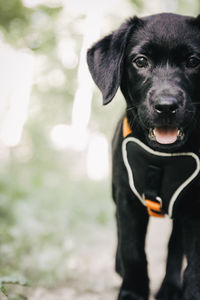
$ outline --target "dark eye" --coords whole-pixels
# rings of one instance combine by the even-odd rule
[[[200,63],[200,60],[198,58],[194,57],[189,57],[187,61],[186,62],[186,67],[189,68],[193,68],[197,67]]]
[[[138,57],[133,61],[135,65],[139,68],[147,68],[149,66],[148,59],[146,57],[142,56]]]

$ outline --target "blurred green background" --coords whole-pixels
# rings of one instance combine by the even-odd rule
[[[110,143],[115,126],[124,106],[120,92],[109,106],[103,107],[100,93],[93,85],[85,63],[85,53],[87,48],[100,37],[115,29],[127,18],[136,14],[140,16],[148,14],[168,11],[197,16],[200,10],[200,0],[151,0],[113,0],[109,1],[87,0],[0,0],[0,76],[1,80],[0,99],[0,264],[0,289],[4,287],[5,276],[12,282],[25,278],[33,288],[40,286],[52,288],[64,285],[84,274],[84,268],[80,268],[80,251],[89,249],[98,241],[98,236],[115,235],[114,222],[114,207],[111,199],[110,176]],[[9,299],[27,299],[25,295],[18,296],[8,295]]]

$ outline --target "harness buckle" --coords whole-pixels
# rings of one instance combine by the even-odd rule
[[[145,201],[145,204],[147,208],[147,210],[150,216],[158,217],[163,218],[164,216],[163,212],[162,211],[162,200],[161,198],[157,196],[155,199],[156,200],[148,199],[144,197]]]

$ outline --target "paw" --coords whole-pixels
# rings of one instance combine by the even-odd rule
[[[118,300],[146,300],[149,299],[142,296],[138,295],[137,295],[131,291],[123,290],[121,290],[119,295]]]
[[[182,298],[182,290],[180,286],[177,286],[170,283],[164,283],[161,287],[157,294],[156,295],[155,299],[160,300],[181,300]]]

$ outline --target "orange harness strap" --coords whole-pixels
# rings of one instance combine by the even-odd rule
[[[147,208],[148,214],[151,216],[163,218],[164,216],[163,212],[162,214],[161,203],[157,202],[154,201],[149,199],[145,199],[145,204]],[[122,130],[123,132],[123,137],[125,138],[132,133],[132,130],[129,124],[128,119],[127,117],[124,117],[123,122],[123,126]]]
[[[153,201],[154,200],[145,199],[145,203],[147,208],[147,210],[150,216],[158,217],[163,218],[164,216],[163,212],[162,214],[161,203]]]
[[[127,117],[124,117],[123,122],[123,137],[125,138],[130,134],[132,133],[132,130],[129,124],[128,119]]]

